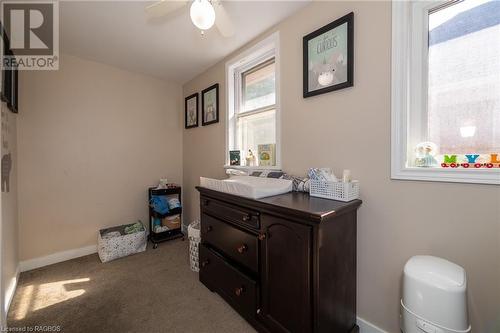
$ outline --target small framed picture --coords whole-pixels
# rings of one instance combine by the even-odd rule
[[[303,37],[303,97],[305,98],[353,86],[354,54],[354,15],[352,12]]]
[[[230,165],[233,166],[237,166],[241,165],[241,161],[240,152],[239,150],[231,150],[233,151],[229,151],[230,157]]]
[[[198,103],[198,93],[195,93],[185,98],[185,127],[186,129],[196,127],[198,127],[198,108],[199,110]]]
[[[219,99],[218,95],[219,87],[218,83],[202,91],[202,124],[203,126],[219,122]]]

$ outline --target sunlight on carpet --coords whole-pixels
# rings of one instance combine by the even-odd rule
[[[19,307],[15,316],[17,320],[21,320],[25,318],[28,312],[40,310],[53,305],[82,295],[86,292],[85,289],[80,288],[74,284],[80,284],[86,282],[90,282],[90,278],[82,278],[78,279],[66,280],[41,284],[37,286],[31,285],[24,286],[18,292],[22,294]]]

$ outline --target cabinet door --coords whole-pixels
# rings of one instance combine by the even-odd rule
[[[312,310],[311,305],[312,301],[310,276],[311,272],[311,227],[295,223],[279,218],[263,214],[261,221],[265,237],[261,242],[262,283],[260,308],[258,312],[259,319],[274,332],[310,332],[312,328],[311,323]]]

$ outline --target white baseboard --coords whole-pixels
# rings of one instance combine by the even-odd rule
[[[359,317],[357,317],[357,323],[360,329],[359,332],[362,333],[389,333],[371,323]]]
[[[23,272],[38,268],[57,263],[80,257],[95,253],[97,252],[97,246],[95,245],[64,251],[58,252],[47,256],[31,259],[24,261],[20,262],[20,272]]]
[[[6,319],[11,303],[14,297],[15,291],[16,290],[19,279],[20,272],[19,265],[16,270],[15,276],[13,277],[6,288],[4,298],[5,296],[4,302],[4,306],[5,308],[3,309],[4,313],[3,319]],[[6,324],[5,322],[4,325]]]

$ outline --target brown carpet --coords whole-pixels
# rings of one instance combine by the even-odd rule
[[[187,241],[176,240],[160,244],[156,250],[149,248],[146,252],[103,264],[96,254],[87,256],[22,273],[8,316],[9,327],[60,326],[62,332],[121,332],[256,332],[216,294],[211,292],[198,281],[198,274],[191,271],[188,264]]]

